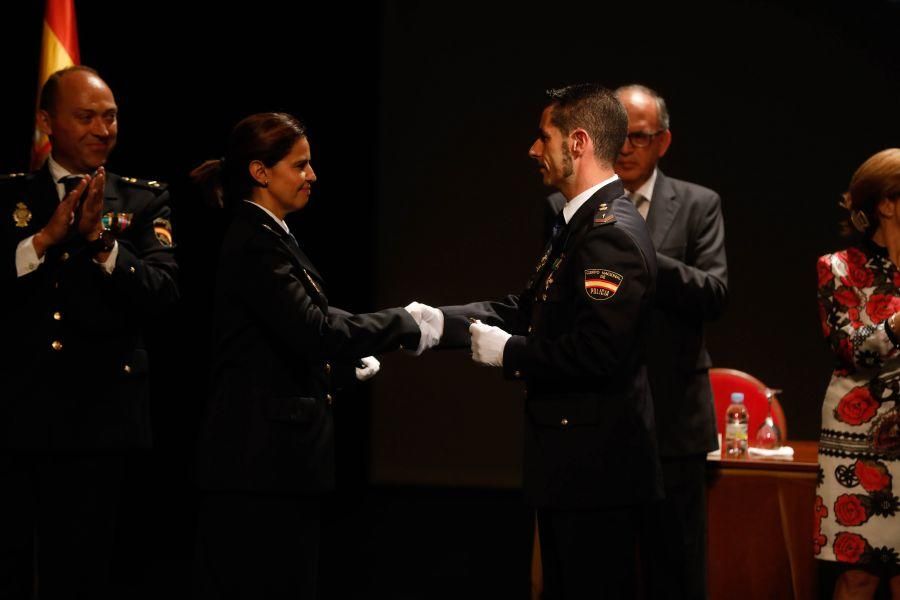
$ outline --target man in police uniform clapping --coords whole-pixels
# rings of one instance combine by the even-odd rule
[[[142,332],[149,318],[178,299],[168,196],[162,184],[121,177],[105,171],[104,165],[117,137],[117,107],[111,90],[95,71],[86,67],[71,67],[51,75],[42,90],[37,124],[51,138],[52,155],[39,171],[26,175],[11,175],[0,179],[0,209],[4,213],[1,231],[4,252],[2,308],[4,398],[0,404],[0,478],[3,482],[4,509],[0,513],[0,598],[29,598],[36,580],[41,598],[105,596],[117,505],[127,450],[150,446],[148,359]]]

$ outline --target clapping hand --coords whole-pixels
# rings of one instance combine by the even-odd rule
[[[48,248],[61,243],[67,238],[71,227],[74,223],[78,201],[91,182],[90,176],[83,178],[81,182],[61,200],[47,224],[34,235],[33,244],[38,257],[42,257]]]

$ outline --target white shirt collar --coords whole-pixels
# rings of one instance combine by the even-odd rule
[[[59,181],[63,178],[73,174],[53,160],[52,155],[47,158],[49,171],[52,179],[56,187],[60,201],[65,195],[65,185]]]
[[[567,202],[562,210],[565,221],[568,224],[572,217],[583,204],[601,188],[619,179],[617,175],[613,176],[595,185],[579,194]]]
[[[659,168],[654,168],[654,169],[651,175],[644,184],[637,189],[635,193],[640,194],[649,203],[652,199]],[[633,193],[628,196],[631,197]]]
[[[280,219],[268,209],[257,203],[249,200],[243,200],[246,202],[257,207],[262,210],[266,213],[273,219],[283,228],[286,233],[290,234],[290,231],[285,221]]]

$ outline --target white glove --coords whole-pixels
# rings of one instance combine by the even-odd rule
[[[477,320],[470,326],[472,356],[473,360],[482,364],[489,366],[501,367],[503,363],[503,353],[506,343],[512,336],[500,328],[484,324]]]
[[[380,362],[374,356],[368,356],[359,360],[366,366],[362,367],[357,367],[355,370],[356,378],[360,381],[366,381],[374,377],[380,371]]]
[[[438,344],[443,334],[444,326],[444,314],[439,310],[430,306],[416,302],[413,302],[404,308],[415,320],[420,329],[420,340],[418,348],[413,354],[417,356],[421,354],[426,350]]]

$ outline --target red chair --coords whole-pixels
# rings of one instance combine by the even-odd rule
[[[748,434],[750,447],[754,445],[756,432],[763,423],[769,411],[768,401],[765,395],[766,385],[754,377],[744,372],[733,369],[714,368],[709,371],[714,400],[717,422],[717,431],[722,434],[724,429],[726,411],[731,402],[731,392],[740,392],[744,393],[744,402],[749,414]],[[781,440],[784,444],[788,438],[786,419],[777,397],[773,397],[771,410],[774,422],[781,432]]]

